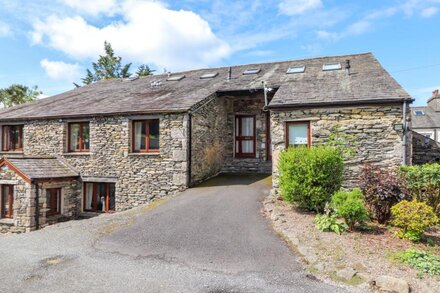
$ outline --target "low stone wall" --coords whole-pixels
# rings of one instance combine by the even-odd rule
[[[434,140],[412,131],[411,134],[411,163],[414,164],[436,163],[440,163],[440,144]]]
[[[348,187],[356,185],[359,181],[359,177],[363,163],[367,161],[384,168],[399,166],[403,159],[402,133],[393,129],[394,124],[402,123],[402,104],[395,104],[393,105],[375,105],[351,107],[312,108],[283,111],[280,110],[271,112],[273,159],[274,189],[278,188],[278,181],[277,160],[280,154],[286,148],[286,140],[285,135],[286,127],[285,123],[291,121],[310,121],[311,129],[311,145],[317,145],[322,144],[328,141],[330,135],[335,127],[345,134],[352,136],[354,144],[355,155],[350,160],[346,161],[345,176],[345,180],[344,185]]]

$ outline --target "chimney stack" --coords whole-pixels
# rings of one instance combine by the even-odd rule
[[[347,75],[350,75],[351,73],[351,67],[350,60],[347,59],[346,62],[345,68]]]
[[[440,98],[439,89],[434,89],[436,90],[432,91],[432,96],[428,101],[427,103],[430,108],[437,112],[440,112]]]
[[[228,70],[228,75],[227,79],[228,81],[232,79],[232,67],[229,67]]]

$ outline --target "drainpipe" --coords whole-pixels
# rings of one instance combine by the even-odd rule
[[[407,102],[405,99],[403,102],[403,116],[402,120],[403,130],[403,143],[402,141],[403,149],[403,165],[407,165],[407,127],[406,114]]]
[[[38,184],[34,179],[31,184],[33,184],[34,185],[36,189],[35,190],[35,225],[37,231],[39,228],[39,188]]]
[[[188,172],[187,170],[188,175],[187,186],[190,187],[192,182],[191,183],[192,169],[192,113],[190,110],[188,113]]]

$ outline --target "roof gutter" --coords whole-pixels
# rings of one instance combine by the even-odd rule
[[[273,110],[282,109],[286,109],[295,107],[296,108],[314,107],[335,106],[340,106],[363,105],[380,104],[395,103],[401,103],[404,101],[412,103],[415,100],[413,99],[400,98],[402,99],[378,99],[374,100],[356,101],[339,101],[333,102],[305,103],[297,104],[293,103],[278,105],[271,105],[269,104],[268,108]]]

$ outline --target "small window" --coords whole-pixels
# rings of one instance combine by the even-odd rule
[[[13,192],[14,186],[12,185],[0,185],[0,197],[1,195],[0,204],[1,204],[0,209],[0,217],[3,218],[13,218],[13,200],[14,200],[13,196]]]
[[[255,116],[236,116],[235,133],[236,131],[235,140],[236,143],[235,150],[236,157],[241,158],[253,158],[256,156],[256,152],[255,147],[256,147],[255,124]]]
[[[96,182],[92,183],[86,182],[88,183],[84,183],[84,211],[97,212],[110,212],[115,210],[115,183],[102,183]]]
[[[305,72],[305,66],[296,66],[294,67],[289,67],[286,73],[288,74],[303,73]]]
[[[133,152],[159,152],[159,119],[155,119],[151,120],[145,120],[133,121]]]
[[[258,68],[251,68],[246,70],[243,73],[243,75],[248,75],[257,74],[262,70]]]
[[[286,124],[287,128],[286,133],[286,146],[289,147],[294,146],[292,147],[303,146],[310,146],[311,142],[310,141],[310,123],[308,122],[287,122]]]
[[[207,79],[216,78],[214,77],[218,76],[218,72],[213,72],[215,73],[208,73],[204,74],[199,78],[202,79]]]
[[[73,123],[68,123],[68,152],[88,152],[90,149],[90,129],[89,122],[77,122]]]
[[[166,80],[169,81],[179,81],[185,78],[185,75],[173,75],[175,76],[171,76]]]
[[[22,151],[23,149],[23,125],[6,125],[2,127],[2,151]]]
[[[46,215],[49,216],[57,215],[61,213],[61,188],[52,188],[50,189],[46,189],[47,203],[47,209]]]
[[[425,115],[424,111],[420,110],[415,110],[414,112],[415,116],[424,116]]]
[[[324,64],[322,70],[324,71],[341,70],[342,68],[341,64],[340,63],[337,63],[333,64]]]

